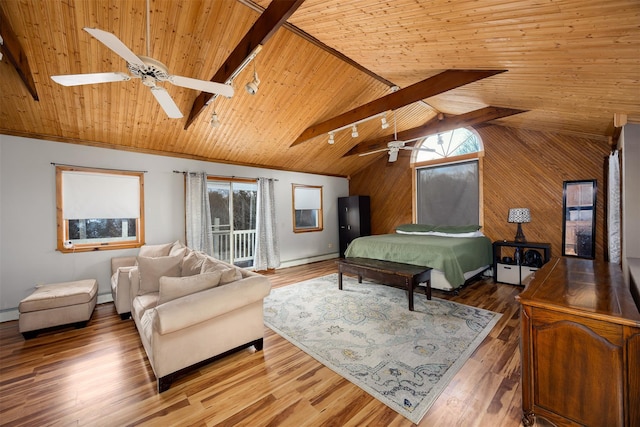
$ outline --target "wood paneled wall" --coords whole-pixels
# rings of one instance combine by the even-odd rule
[[[598,187],[597,202],[596,257],[603,260],[605,253],[606,231],[604,227],[605,185],[605,159],[609,152],[607,144],[600,141],[545,132],[527,131],[501,126],[486,126],[477,129],[485,147],[483,184],[484,198],[484,233],[492,240],[513,240],[516,232],[516,225],[507,222],[508,209],[514,207],[527,207],[531,209],[532,222],[522,226],[528,242],[551,242],[553,256],[561,256],[563,185],[564,180],[597,179]],[[371,196],[372,234],[393,233],[396,225],[412,221],[412,176],[409,164],[409,151],[391,165],[385,156],[350,179],[350,195],[367,195]]]

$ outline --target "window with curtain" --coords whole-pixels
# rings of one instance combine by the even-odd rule
[[[417,223],[440,225],[459,225],[480,224],[480,205],[478,160],[425,167],[416,170],[416,208]]]
[[[144,242],[144,233],[143,172],[96,169],[56,165],[57,240],[57,250],[64,252],[75,252],[140,247]]]

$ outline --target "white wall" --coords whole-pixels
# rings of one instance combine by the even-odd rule
[[[622,225],[622,263],[623,271],[626,283],[629,283],[628,268],[627,263],[629,258],[640,258],[640,192],[638,188],[640,181],[640,125],[636,124],[629,124],[624,126],[621,137],[622,153],[622,206],[623,210]]]
[[[115,256],[135,255],[136,250],[116,250],[63,254],[56,250],[56,212],[55,169],[51,162],[83,166],[145,171],[145,238],[149,245],[179,240],[184,241],[184,186],[183,175],[172,171],[205,171],[209,174],[227,176],[276,178],[276,211],[282,267],[338,256],[337,197],[348,196],[348,182],[346,178],[271,170],[136,153],[10,136],[0,134],[0,322],[17,318],[17,306],[20,300],[32,292],[36,284],[95,278],[99,284],[99,302],[110,300],[110,259]],[[292,227],[292,183],[323,186],[324,231],[293,234]]]

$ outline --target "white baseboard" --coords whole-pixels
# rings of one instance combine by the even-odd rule
[[[16,308],[8,309],[4,311],[0,312],[0,323],[10,321],[19,320],[19,312],[17,306]],[[97,304],[112,302],[113,300],[111,293],[107,293],[105,294],[99,294],[97,300]]]
[[[281,262],[280,268],[285,268],[297,266],[311,263],[316,262],[327,260],[339,257],[339,253],[331,253],[323,255],[306,258],[302,258],[293,260],[291,260]]]

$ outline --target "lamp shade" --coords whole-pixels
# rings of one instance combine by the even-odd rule
[[[531,220],[530,212],[529,208],[511,208],[509,210],[508,223],[529,223]]]

